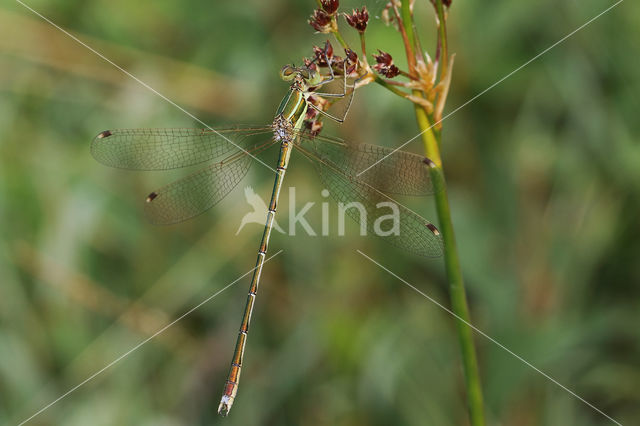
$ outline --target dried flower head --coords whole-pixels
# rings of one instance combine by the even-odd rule
[[[325,44],[324,48],[316,47],[318,46],[313,46],[314,55],[319,66],[324,67],[329,66],[327,61],[331,61],[333,57],[333,48],[330,42],[327,40]]]
[[[323,122],[318,120],[315,120],[311,121],[307,121],[305,122],[305,126],[309,131],[309,133],[313,136],[317,136],[321,131],[323,127]]]
[[[339,6],[339,0],[321,0],[321,5],[323,10],[328,14],[332,16],[335,14]]]
[[[388,78],[393,78],[400,74],[400,72],[398,68],[394,65],[388,66],[389,67],[383,66],[378,66],[378,64],[377,64],[373,66],[373,67],[376,71]]]
[[[307,121],[311,121],[315,120],[318,114],[318,111],[314,108],[308,108],[305,115],[305,120]]]
[[[316,9],[308,22],[315,30],[321,33],[330,33],[333,29],[333,21],[331,16],[323,10],[319,9]]]
[[[344,50],[346,55],[345,60],[346,74],[349,75],[356,71],[358,66],[358,57],[355,51],[352,50],[348,48]]]
[[[334,72],[339,73],[341,74],[345,65],[344,61],[346,60],[340,56],[336,55],[335,54],[331,60],[331,67]]]
[[[310,97],[309,95],[308,101],[318,109],[322,111],[326,111],[329,107],[330,105],[330,101],[329,101],[323,97],[319,96],[315,96],[311,95]],[[308,109],[312,109],[314,108],[310,108]]]
[[[369,17],[368,12],[365,5],[361,10],[355,9],[353,10],[351,15],[345,14],[345,17],[348,24],[354,28],[360,33],[362,33],[366,30]]]
[[[388,53],[378,50],[379,54],[373,54],[376,64],[372,66],[377,72],[383,75],[388,78],[392,78],[400,74],[400,70],[393,63],[392,56]]]
[[[392,57],[389,53],[378,50],[379,54],[373,54],[373,56],[377,63],[383,65],[388,66],[392,65],[393,61]]]
[[[318,67],[315,62],[307,58],[303,58],[303,62],[306,68],[312,71],[317,71]]]
[[[308,101],[317,108],[309,107],[307,110],[305,117],[304,126],[308,129],[310,134],[314,136],[318,135],[322,129],[323,125],[318,109],[324,110],[328,107],[328,103],[324,100],[318,97],[314,96],[309,96]]]

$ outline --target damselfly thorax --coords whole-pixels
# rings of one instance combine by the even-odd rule
[[[302,75],[296,68],[285,66],[280,74],[285,78],[289,77],[289,72],[293,72],[294,79],[287,93],[280,103],[272,125],[275,139],[277,141],[282,141],[293,142],[293,130],[301,128],[309,105],[308,98],[308,88]]]

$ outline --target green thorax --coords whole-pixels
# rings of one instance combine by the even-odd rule
[[[304,120],[308,106],[303,91],[295,84],[293,84],[281,102],[276,113],[276,119],[280,116],[292,125],[296,129],[300,129]]]

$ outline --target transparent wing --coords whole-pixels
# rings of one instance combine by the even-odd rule
[[[201,214],[222,200],[242,179],[247,173],[251,164],[251,156],[243,155],[232,161],[213,164],[201,169],[150,194],[146,199],[145,208],[146,215],[152,223],[165,225],[180,222]]]
[[[165,170],[184,167],[201,163],[216,158],[233,151],[246,149],[247,141],[245,137],[251,134],[268,133],[272,131],[268,126],[260,128],[233,128],[214,131],[206,129],[183,129],[179,128],[155,129],[120,129],[103,131],[94,138],[91,145],[91,153],[96,160],[108,166],[119,168],[135,170]]]
[[[343,170],[326,158],[321,158],[301,147],[297,146],[300,151],[314,162],[321,179],[333,198],[341,204],[346,214],[366,228],[368,234],[373,234],[382,238],[394,246],[424,257],[441,257],[443,252],[443,243],[442,238],[437,228],[428,221],[395,201],[379,190],[366,182]]]
[[[428,166],[429,160],[424,157],[406,152],[369,144],[358,144],[350,145],[338,139],[324,136],[313,136],[306,132],[299,132],[298,135],[303,142],[304,146],[322,160],[331,163],[349,177],[363,182],[384,193],[417,196],[427,195],[433,193],[433,188]]]

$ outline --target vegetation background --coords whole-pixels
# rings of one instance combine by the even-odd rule
[[[242,189],[249,185],[266,198],[273,182],[268,170],[256,165],[235,191],[216,208],[193,220],[167,228],[147,224],[140,208],[145,194],[175,177],[170,173],[134,173],[106,168],[91,159],[88,143],[102,129],[126,127],[200,127],[190,118],[18,4],[3,1],[0,12],[0,424],[17,424],[139,343],[163,326],[252,268],[262,227],[249,224],[236,236],[240,218],[249,211]],[[623,424],[640,424],[640,146],[638,142],[640,3],[626,1],[444,122],[443,156],[474,324]],[[349,222],[347,238],[276,234],[270,252],[284,251],[265,266],[238,397],[229,418],[217,418],[216,411],[232,352],[249,282],[248,276],[32,420],[33,425],[255,425],[465,425],[467,414],[454,318],[355,252],[363,251],[435,299],[448,304],[442,261],[415,258],[372,237],[360,238],[356,225]],[[282,64],[297,62],[326,40],[305,22],[315,6],[314,0],[227,1],[30,0],[28,4],[211,125],[269,122],[287,87],[277,76]],[[454,1],[449,16],[450,50],[457,54],[447,111],[453,110],[612,4],[607,1]],[[601,425],[614,424],[483,337],[476,335],[489,425]],[[358,92],[346,124],[326,131],[340,137],[394,147],[417,134],[412,106],[373,84]],[[294,157],[284,186],[296,186],[296,205],[315,202],[308,221],[320,231],[321,184],[303,157]],[[366,35],[369,49],[380,48],[402,59],[402,43],[392,29],[373,17]],[[416,0],[418,29],[425,49],[434,46],[435,24],[428,0]],[[431,199],[410,201],[425,217],[434,217]],[[342,1],[343,12],[366,3],[375,16],[383,3]],[[289,212],[283,208],[276,218],[287,227]],[[405,149],[421,153],[419,140]],[[344,29],[355,43],[357,33]]]

